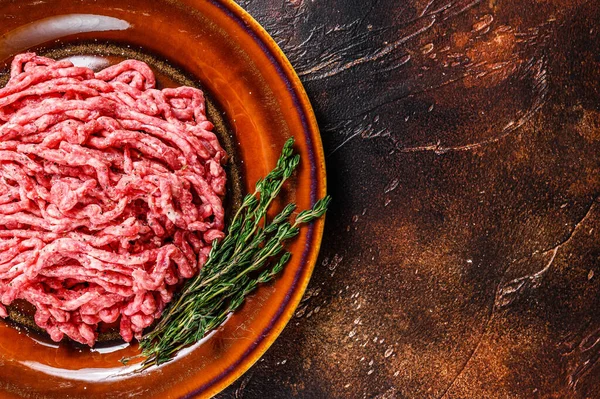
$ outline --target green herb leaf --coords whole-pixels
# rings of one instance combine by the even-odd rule
[[[330,201],[329,196],[317,201],[312,209],[300,212],[292,223],[290,219],[296,208],[296,204],[289,204],[270,221],[266,220],[267,212],[275,198],[279,195],[286,180],[290,178],[300,161],[300,156],[293,153],[294,139],[289,139],[284,146],[275,168],[266,176],[256,183],[255,192],[246,196],[229,227],[226,237],[219,242],[215,241],[204,266],[197,276],[187,281],[179,295],[168,305],[156,327],[140,340],[141,356],[145,357],[141,369],[171,361],[178,351],[198,341],[225,321],[229,314],[241,306],[247,296],[261,284],[270,281],[283,270],[292,255],[284,249],[285,242],[297,236],[301,225],[311,222],[325,214]],[[124,364],[132,359],[123,359]]]

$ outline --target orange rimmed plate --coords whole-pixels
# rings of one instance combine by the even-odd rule
[[[256,181],[273,167],[285,140],[292,135],[303,161],[285,193],[285,201],[295,201],[301,210],[308,208],[325,195],[326,187],[323,151],[316,121],[309,102],[298,78],[283,53],[257,22],[231,0],[136,0],[124,2],[117,0],[78,1],[66,0],[39,1],[35,0],[10,1],[0,0],[0,60],[5,68],[16,53],[34,51],[57,58],[67,58],[78,64],[98,68],[132,57],[144,60],[153,67],[162,86],[192,84],[200,86],[208,94],[210,115],[232,157],[229,171],[231,196],[238,196],[250,190]],[[221,327],[198,344],[184,351],[171,363],[139,373],[132,373],[136,365],[124,366],[119,359],[137,354],[137,345],[105,345],[91,350],[66,343],[55,345],[0,320],[0,396],[13,398],[44,397],[55,398],[116,397],[173,398],[212,396],[223,389],[246,371],[272,344],[292,315],[305,289],[315,264],[322,235],[324,220],[302,229],[300,236],[290,246],[293,257],[281,276],[272,284],[262,287]]]

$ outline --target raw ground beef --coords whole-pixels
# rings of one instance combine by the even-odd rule
[[[0,317],[7,317],[6,306],[20,298],[36,306],[35,322],[57,342],[65,336],[91,346],[96,342],[99,323],[119,323],[121,335],[126,342],[136,338],[159,317],[180,282],[195,275],[206,260],[212,241],[223,236],[224,212],[222,203],[226,178],[222,165],[227,158],[206,118],[203,93],[196,88],[184,87],[156,90],[154,73],[144,62],[129,60],[95,73],[87,68],[26,53],[16,56],[12,62],[10,80],[0,93]]]

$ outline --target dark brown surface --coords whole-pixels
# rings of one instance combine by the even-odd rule
[[[267,354],[219,398],[600,398],[600,311],[600,203],[599,155],[600,143],[600,7],[596,1],[527,0],[523,1],[415,0],[246,0],[240,2],[276,39],[302,78],[317,113],[328,158],[329,189],[334,198],[319,263],[304,300],[294,318]]]

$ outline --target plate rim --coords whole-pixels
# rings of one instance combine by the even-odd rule
[[[256,53],[266,58],[264,65],[271,71],[276,73],[275,78],[283,86],[280,94],[276,94],[276,98],[283,98],[291,105],[290,110],[294,115],[295,136],[303,142],[302,146],[306,152],[305,164],[309,178],[302,199],[312,205],[327,194],[327,183],[324,150],[317,120],[308,96],[300,79],[289,60],[276,42],[262,26],[243,8],[233,0],[183,0],[191,10],[211,7],[226,20],[234,24],[248,43],[257,47]],[[282,297],[274,303],[276,311],[265,318],[264,327],[243,353],[229,358],[221,368],[217,369],[214,377],[202,379],[197,376],[190,376],[179,383],[163,391],[162,395],[180,398],[206,398],[215,396],[233,383],[248,371],[265,353],[280,335],[293,316],[307,288],[317,262],[324,233],[325,219],[324,217],[303,228],[302,249],[294,255],[299,257],[292,275],[293,280],[282,289]]]

